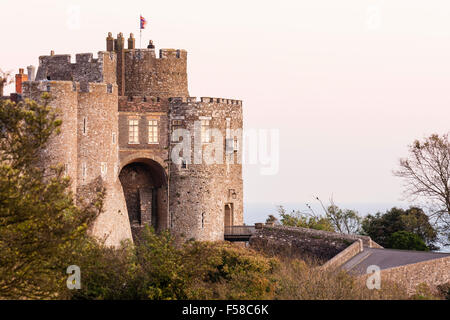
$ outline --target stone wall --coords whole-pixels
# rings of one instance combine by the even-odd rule
[[[322,264],[321,268],[326,269],[335,269],[339,267],[359,253],[363,251],[363,243],[361,239],[358,239],[358,240],[348,247],[329,260],[323,265]]]
[[[188,96],[187,63],[187,53],[185,50],[165,49],[161,49],[157,59],[154,49],[134,49],[130,50],[126,49],[124,53],[125,91],[126,96],[140,95],[160,97],[175,97]]]
[[[242,129],[242,101],[218,98],[202,98],[198,101],[193,97],[172,99],[170,105],[171,109],[170,116],[172,120],[176,119],[182,122],[182,128],[188,130],[191,147],[191,155],[187,157],[182,150],[179,154],[187,164],[185,169],[178,163],[172,163],[170,169],[170,205],[172,217],[172,227],[174,231],[188,239],[193,238],[200,240],[223,240],[224,228],[225,204],[233,207],[233,225],[243,225],[243,199],[241,153],[241,148],[229,155],[230,161],[225,160],[227,156],[225,148],[228,124],[230,129]],[[201,143],[200,129],[196,131],[196,127],[200,124],[201,119],[209,119],[210,127],[220,133],[220,137],[211,133],[211,143]],[[214,154],[219,151],[222,161],[213,161],[209,164],[205,161],[205,157],[199,157],[195,155]],[[173,142],[170,147],[171,153],[177,154],[179,142]],[[242,134],[238,133],[237,138],[240,146],[242,139]],[[216,142],[218,149],[213,152],[209,152]]]
[[[402,285],[407,289],[408,294],[412,295],[416,293],[417,287],[421,284],[425,284],[435,293],[437,293],[437,286],[448,283],[450,282],[450,256],[438,259],[430,260],[417,263],[381,270],[381,286],[383,286],[383,281],[391,281]],[[365,280],[368,276],[364,275],[362,278]]]
[[[122,187],[118,178],[118,166],[119,166],[117,137],[118,133],[118,114],[117,107],[118,103],[117,86],[113,85],[109,88],[107,83],[88,83],[88,88],[82,89],[81,82],[78,97],[78,177],[79,185],[87,184],[98,177],[102,178],[106,187],[105,210],[96,221],[93,227],[93,234],[99,237],[107,239],[107,244],[119,243],[120,241],[131,237],[131,231]]]
[[[104,211],[95,222],[91,230],[93,235],[104,240],[106,244],[119,244],[121,240],[131,238],[131,233],[121,185],[118,179],[118,143],[113,138],[113,132],[116,136],[118,130],[117,93],[117,86],[113,85],[110,92],[106,83],[93,83],[65,81],[55,81],[44,81],[24,82],[24,96],[39,101],[43,92],[48,92],[51,96],[50,106],[57,110],[58,116],[62,121],[61,133],[51,138],[47,146],[40,155],[42,164],[47,167],[58,164],[64,166],[72,182],[72,190],[79,200],[83,198],[91,200],[96,193],[90,186],[98,187],[99,184],[106,189],[106,195],[104,203]]]
[[[70,81],[47,81],[43,82],[35,81],[28,81],[23,83],[23,97],[31,99],[41,103],[43,102],[41,97],[44,92],[48,92],[51,97],[50,105],[56,113],[58,118],[62,120],[62,124],[60,128],[60,134],[54,134],[47,143],[47,147],[40,153],[40,164],[47,169],[51,166],[65,166],[67,175],[71,178],[72,191],[75,193],[78,182],[77,170],[78,160],[77,118],[78,107],[77,94],[77,89],[73,90],[73,83]]]
[[[261,229],[257,230],[255,234],[250,238],[250,245],[255,248],[271,254],[286,256],[304,259],[313,259],[320,263],[326,262],[341,252],[356,241],[361,240],[363,244],[368,246],[370,238],[367,237],[341,234],[337,233],[311,229],[295,227],[275,226],[271,227],[265,226]]]

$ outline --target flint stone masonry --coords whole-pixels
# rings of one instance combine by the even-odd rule
[[[91,232],[107,244],[117,246],[123,239],[132,239],[133,232],[138,233],[144,225],[150,224],[158,231],[168,229],[183,239],[224,240],[225,208],[231,208],[232,222],[237,225],[243,223],[243,190],[241,156],[241,149],[226,153],[225,148],[213,151],[211,142],[201,145],[201,150],[222,156],[223,162],[209,164],[200,158],[200,163],[194,163],[195,139],[199,137],[194,132],[195,124],[205,117],[210,118],[210,128],[218,130],[222,136],[218,141],[225,146],[228,129],[237,130],[243,128],[242,102],[236,99],[208,98],[197,99],[189,96],[187,74],[187,51],[179,49],[160,49],[157,57],[154,48],[134,49],[134,38],[130,36],[126,50],[124,35],[120,32],[116,39],[110,33],[106,39],[106,51],[99,51],[97,59],[90,53],[77,54],[73,63],[70,55],[58,55],[40,56],[36,74],[23,83],[23,97],[40,101],[42,93],[47,92],[51,95],[50,106],[54,108],[62,120],[61,134],[52,137],[47,147],[40,156],[40,166],[63,165],[71,179],[73,192],[79,202],[92,200],[98,190],[106,190],[104,209],[92,227]],[[181,127],[190,131],[192,155],[185,168],[171,161],[171,154],[177,143],[171,141],[172,119],[182,119]],[[137,141],[130,143],[130,120],[137,121]],[[157,141],[149,141],[149,120],[157,125]],[[233,134],[240,142],[242,137],[241,131]],[[30,67],[30,75],[35,72]]]
[[[354,243],[360,240],[364,246],[371,247],[371,241],[370,237],[342,234],[331,232],[297,227],[275,226],[265,226],[261,229],[258,229],[250,239],[250,246],[270,253],[292,257],[301,258],[313,259],[323,263],[331,259]]]
[[[39,65],[35,80],[56,80],[98,82],[112,83],[116,83],[115,74],[116,56],[107,52],[98,52],[98,58],[94,59],[92,53],[76,54],[76,63],[71,63],[71,55],[57,55],[43,56],[39,57]]]
[[[442,257],[438,256],[434,259],[399,266],[385,269],[382,269],[380,274],[382,283],[384,281],[388,281],[398,283],[405,287],[409,295],[415,294],[420,285],[425,284],[434,294],[438,293],[437,286],[450,283],[450,253],[446,256]],[[369,275],[362,275],[361,277],[364,283]]]

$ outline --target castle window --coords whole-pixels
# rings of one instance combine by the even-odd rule
[[[137,144],[139,143],[138,126],[138,119],[129,119],[129,143],[132,144]]]
[[[82,163],[82,175],[83,179],[85,179],[87,175],[87,168],[86,163]]]
[[[158,121],[154,119],[152,119],[148,121],[148,143],[151,144],[157,144],[158,142]]]
[[[101,169],[101,173],[103,176],[106,175],[107,171],[107,166],[106,162],[101,162],[100,169]]]
[[[236,152],[239,150],[239,142],[237,137],[234,137],[233,144],[233,151]]]
[[[85,116],[83,119],[83,135],[86,135],[87,131],[87,119]]]
[[[201,223],[201,227],[204,228],[205,220],[205,214],[206,213],[202,212]]]
[[[182,129],[183,122],[181,121],[183,120],[172,120],[172,133],[174,132],[178,129]],[[174,135],[172,134],[172,142],[178,142],[180,141],[176,141]]]
[[[69,165],[70,164],[66,163],[64,165],[64,175],[67,176],[68,176],[69,172]]]
[[[211,142],[210,129],[210,120],[204,119],[202,119],[201,122],[201,139],[202,143],[209,143]]]
[[[225,138],[226,146],[226,153],[229,154],[233,152],[233,140],[231,137],[231,118],[226,118],[226,140]]]
[[[226,147],[225,145],[226,150],[226,154],[232,154],[234,150],[234,142],[232,138],[226,138]]]
[[[115,144],[116,142],[116,133],[114,132],[112,132],[112,144]]]
[[[181,167],[180,165],[181,169],[187,169],[187,161],[184,159],[182,159],[181,162]]]
[[[112,93],[113,89],[112,84],[107,84],[107,93]]]

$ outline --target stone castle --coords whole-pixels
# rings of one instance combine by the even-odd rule
[[[240,143],[242,139],[242,100],[204,97],[199,99],[189,96],[187,73],[187,51],[177,49],[160,49],[158,57],[152,42],[144,49],[135,48],[135,39],[131,33],[126,42],[121,32],[114,39],[110,32],[106,40],[106,50],[98,52],[98,57],[94,58],[92,53],[76,54],[75,64],[71,62],[71,56],[53,54],[39,57],[39,66],[36,73],[30,65],[27,76],[21,71],[16,77],[16,91],[22,97],[39,101],[43,92],[49,92],[52,98],[50,104],[57,111],[62,122],[61,133],[52,138],[42,157],[46,165],[57,164],[63,165],[66,173],[71,179],[73,192],[80,198],[90,199],[94,186],[100,184],[106,188],[104,211],[97,219],[91,231],[93,235],[104,240],[107,245],[118,245],[122,239],[130,239],[143,225],[150,224],[158,231],[167,229],[184,239],[211,240],[223,240],[226,226],[243,225],[243,187]],[[208,164],[204,161],[196,162],[192,159],[214,143],[223,144],[222,156],[230,161]],[[171,156],[177,145],[184,141],[191,148],[193,156],[186,156],[182,150],[178,161],[173,161]],[[190,134],[178,138],[173,135],[176,129],[187,129]],[[212,128],[223,134],[221,139],[211,134]],[[200,146],[194,141],[199,134]]]

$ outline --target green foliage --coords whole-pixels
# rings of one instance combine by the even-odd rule
[[[283,206],[278,206],[278,212],[281,218],[280,223],[285,226],[299,227],[308,228],[319,230],[330,231],[335,231],[331,222],[327,217],[313,216],[303,213],[299,211],[292,211],[291,213],[287,213]]]
[[[134,245],[127,243],[117,250],[97,245],[93,247],[84,246],[84,250],[76,262],[82,268],[81,290],[68,290],[60,297],[75,299],[241,299],[388,299],[404,299],[408,297],[403,290],[386,282],[381,290],[370,290],[361,282],[347,273],[324,270],[314,265],[295,259],[269,258],[260,253],[244,247],[225,242],[207,242],[189,241],[180,245],[167,233],[156,234],[149,228],[145,228],[138,244]]]
[[[79,208],[74,204],[72,195],[69,191],[70,181],[62,176],[62,168],[55,168],[45,171],[38,166],[39,153],[52,135],[56,133],[61,123],[48,105],[49,95],[43,95],[44,106],[28,100],[17,104],[8,100],[0,102],[0,272],[0,298],[49,298],[55,296],[64,282],[67,260],[70,256],[74,246],[85,237],[86,230],[101,209],[101,198],[96,207]]]
[[[395,249],[413,250],[422,251],[430,251],[422,239],[416,234],[410,232],[404,231],[398,231],[394,233],[389,237],[389,247]]]
[[[369,215],[362,221],[362,229],[364,233],[371,237],[374,241],[387,248],[391,248],[391,236],[398,231],[404,231],[418,236],[426,245],[429,250],[433,250],[437,249],[434,244],[437,238],[437,232],[430,223],[426,214],[420,209],[420,208],[412,207],[406,210],[397,208],[393,208],[384,214],[378,213],[375,215]]]
[[[64,296],[74,299],[162,299],[166,300],[181,299],[257,299],[270,298],[274,290],[270,277],[276,264],[275,260],[266,258],[244,248],[238,248],[226,243],[212,243],[191,241],[179,246],[167,231],[157,235],[151,228],[147,227],[143,230],[137,245],[131,245],[125,242],[120,249],[116,250],[93,243],[81,250],[79,257],[74,260],[81,268],[82,276],[82,290],[65,290]]]
[[[158,235],[148,226],[142,232],[138,243],[135,249],[135,253],[138,264],[137,276],[140,284],[139,288],[140,296],[145,296],[150,299],[186,299],[186,289],[188,282],[186,275],[185,265],[183,264],[182,253],[175,245],[174,240],[168,231],[164,232]]]
[[[361,226],[361,218],[357,212],[353,210],[339,208],[334,202],[332,198],[330,200],[330,205],[326,208],[322,202],[317,196],[316,198],[320,203],[323,210],[323,214],[316,214],[309,204],[306,204],[312,214],[304,213],[294,209],[291,213],[287,213],[283,206],[278,206],[278,212],[281,218],[281,224],[288,226],[301,227],[336,232],[350,234],[357,234],[361,232],[360,228]],[[274,216],[269,216],[269,218]]]

